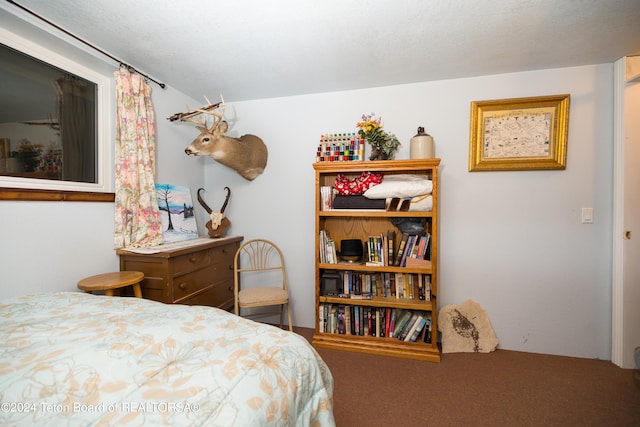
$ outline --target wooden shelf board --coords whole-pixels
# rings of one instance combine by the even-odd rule
[[[314,347],[332,349],[371,354],[435,362],[440,362],[441,355],[439,349],[436,344],[407,343],[390,338],[363,337],[350,335],[328,334],[323,334],[315,333],[312,343]]]
[[[375,296],[371,299],[358,299],[344,298],[325,296],[319,296],[319,302],[323,303],[368,306],[375,307],[384,307],[397,308],[409,310],[429,311],[433,311],[433,305],[431,301],[388,298]]]
[[[332,210],[327,210],[319,211],[318,214],[321,217],[382,217],[386,218],[399,217],[422,217],[427,218],[432,217],[432,211],[416,212],[401,212],[381,210],[348,209],[334,209]]]
[[[323,263],[318,265],[318,268],[323,269],[353,271],[359,271],[387,273],[425,274],[432,274],[433,268],[419,268],[387,266],[367,266],[363,264],[346,263],[328,264]]]
[[[321,173],[325,173],[328,171],[355,172],[360,171],[396,171],[403,168],[403,173],[407,173],[413,170],[422,170],[438,166],[441,160],[438,157],[433,159],[407,160],[364,161],[344,162],[318,162],[313,165],[314,169]]]

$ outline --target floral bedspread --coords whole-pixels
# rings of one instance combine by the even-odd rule
[[[138,298],[96,296],[77,292],[39,294],[0,301],[0,425],[131,426],[171,425],[176,426],[335,426],[332,409],[333,378],[325,363],[303,337],[275,327],[254,322],[211,307],[168,305]]]

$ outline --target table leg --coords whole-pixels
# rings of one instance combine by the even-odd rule
[[[142,297],[141,287],[139,283],[138,283],[133,285],[132,284],[135,297],[139,298],[143,298]]]

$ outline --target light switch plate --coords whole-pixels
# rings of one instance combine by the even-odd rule
[[[589,224],[593,223],[593,208],[582,208],[582,223],[585,224]]]

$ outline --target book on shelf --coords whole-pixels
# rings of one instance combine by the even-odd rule
[[[325,211],[333,209],[333,188],[330,186],[320,186],[320,210]]]
[[[420,315],[412,311],[411,316],[409,319],[404,325],[398,336],[398,340],[404,341],[406,337],[409,332],[413,327],[418,320]]]
[[[418,253],[418,258],[421,259],[430,259],[430,253],[428,257],[427,258],[428,250],[430,247],[431,236],[430,232],[425,234],[427,235],[421,236],[419,252]]]
[[[354,294],[350,295],[349,296],[350,299],[359,300],[369,300],[373,299],[373,297],[371,293],[369,293],[365,292],[365,293],[358,294]]]
[[[395,308],[393,308],[391,312],[391,318],[389,324],[388,333],[388,337],[393,337],[394,335],[395,327],[396,323],[396,319],[401,316],[404,311],[403,309]]]
[[[420,315],[419,316],[417,321],[412,327],[412,328],[407,334],[404,340],[406,342],[415,342],[426,323],[426,319]]]
[[[416,235],[413,240],[413,244],[411,250],[411,251],[407,256],[411,258],[418,258],[418,253],[420,245],[420,240],[425,236],[420,236]]]
[[[425,319],[425,324],[415,341],[423,343],[431,344],[431,327],[432,321],[430,311],[423,314]]]
[[[345,315],[345,306],[343,305],[339,305],[337,309],[337,330],[338,334],[345,334],[346,332]]]
[[[400,266],[400,262],[402,258],[407,241],[409,237],[408,233],[403,233],[399,244],[398,250],[395,257],[393,265],[398,266]]]
[[[334,304],[330,306],[329,317],[329,332],[334,334],[337,333],[338,329],[337,330],[338,324],[337,308]]]
[[[353,322],[352,334],[355,335],[361,335],[359,334],[360,326],[360,320],[359,313],[360,307],[358,306],[354,306],[356,307],[351,307],[353,315]]]
[[[406,260],[408,256],[409,253],[411,253],[416,236],[414,235],[409,235],[407,239],[405,247],[403,252],[401,258],[399,265],[401,267],[405,267],[406,265]]]
[[[402,330],[411,317],[413,312],[409,311],[403,311],[401,315],[400,314],[396,321],[396,325],[394,329],[393,337],[397,338],[399,337]]]
[[[401,273],[395,273],[394,276],[393,280],[395,285],[395,295],[391,295],[394,296],[398,299],[404,299],[404,275]]]
[[[384,276],[384,291],[383,296],[388,297],[394,296],[396,293],[396,289],[395,276],[390,273],[385,273]]]
[[[431,301],[431,278],[429,275],[425,275],[424,278],[424,300],[427,301]]]
[[[384,316],[384,320],[385,324],[384,329],[387,335],[388,335],[390,326],[391,311],[394,309],[388,307],[381,309],[385,311]]]
[[[352,320],[351,311],[350,307],[346,306],[345,307],[345,334],[350,335],[352,330],[351,328]]]
[[[320,262],[330,264],[338,264],[338,259],[336,249],[335,241],[332,239],[327,231],[323,229],[320,231],[319,240],[319,248]]]
[[[385,265],[392,266],[394,265],[394,258],[395,236],[395,231],[391,230],[389,230],[387,234],[387,261]]]

